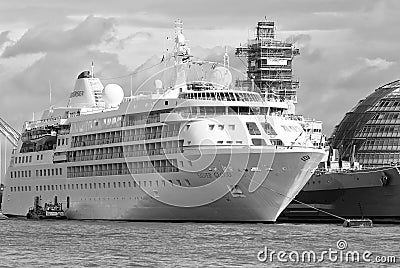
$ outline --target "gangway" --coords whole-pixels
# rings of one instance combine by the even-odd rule
[[[21,135],[5,121],[0,117],[0,130],[1,132],[14,147],[17,147],[18,145],[18,140],[20,139]]]

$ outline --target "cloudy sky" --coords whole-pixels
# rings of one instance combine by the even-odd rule
[[[400,0],[267,0],[245,1],[213,0],[194,1],[174,0],[166,1],[160,0],[138,1],[116,0],[111,1],[103,0],[70,1],[52,0],[20,0],[16,1],[0,1],[0,116],[20,131],[23,122],[32,118],[34,112],[37,117],[42,110],[49,107],[49,87],[52,87],[52,105],[61,106],[65,105],[77,75],[82,71],[90,68],[91,61],[95,62],[97,76],[103,78],[105,84],[110,81],[129,87],[127,79],[107,79],[126,75],[147,62],[158,60],[168,45],[167,37],[173,35],[173,23],[178,17],[184,21],[184,32],[196,57],[203,58],[222,59],[223,46],[227,46],[232,49],[252,36],[255,24],[265,17],[275,20],[279,39],[295,41],[301,53],[294,61],[294,76],[300,80],[297,111],[306,116],[323,120],[326,135],[330,135],[334,127],[357,102],[379,86],[399,78],[400,38],[398,27],[400,23]],[[1,138],[3,152],[5,145],[11,147]]]

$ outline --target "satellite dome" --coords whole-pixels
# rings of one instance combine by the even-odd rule
[[[158,79],[154,81],[156,89],[162,89],[163,85],[162,81]]]
[[[211,82],[220,86],[228,87],[231,84],[232,80],[232,75],[230,71],[227,68],[219,66],[214,69],[211,75],[210,83]]]
[[[183,34],[181,33],[177,35],[177,41],[182,44],[186,43],[185,42],[185,38]]]
[[[118,85],[116,84],[108,84],[103,90],[103,98],[106,105],[107,106],[109,106],[113,107],[117,106],[122,102],[124,95],[123,89]]]

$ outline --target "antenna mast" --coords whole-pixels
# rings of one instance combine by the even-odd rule
[[[225,47],[225,52],[223,60],[224,58],[224,67],[229,69],[229,56],[227,51],[227,47]]]
[[[51,106],[52,100],[52,93],[51,80],[49,80],[49,99],[50,105],[48,106]]]
[[[131,98],[133,95],[133,75],[131,75],[130,78],[130,86]]]
[[[91,67],[91,77],[94,78],[94,64],[92,60]]]

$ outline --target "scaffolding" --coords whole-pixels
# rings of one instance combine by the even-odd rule
[[[275,39],[275,26],[274,21],[258,21],[254,38],[248,41],[247,45],[236,48],[235,55],[239,57],[243,57],[247,59],[247,73],[248,79],[239,83],[249,83],[253,80],[267,100],[268,99],[279,98],[292,101],[293,103],[297,103],[297,89],[299,86],[299,82],[293,79],[292,72],[292,62],[294,57],[300,54],[299,49],[295,48],[292,43],[280,41]]]

